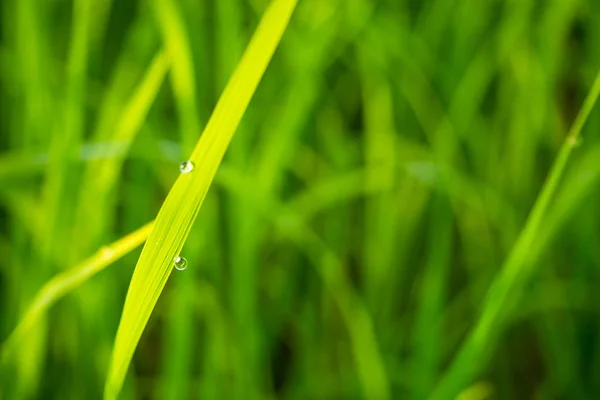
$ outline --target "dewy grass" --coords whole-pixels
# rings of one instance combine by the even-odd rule
[[[154,227],[137,265],[130,285],[118,330],[104,393],[104,399],[113,399],[117,397],[123,384],[127,370],[140,337],[161,292],[188,235],[227,147],[280,40],[296,5],[296,0],[275,0],[267,9],[238,67],[234,73],[189,160],[195,165],[195,169],[190,173],[180,175],[166,199],[159,213]]]
[[[528,281],[535,263],[531,256],[530,251],[538,237],[550,204],[553,200],[573,149],[579,145],[582,129],[590,114],[600,94],[600,72],[599,72],[586,99],[565,140],[553,165],[548,177],[518,238],[500,271],[490,287],[482,307],[481,315],[438,385],[431,396],[434,399],[444,399],[453,398],[473,377],[490,351],[491,346],[501,327],[503,314],[507,311],[507,307],[519,297],[524,283]]]
[[[543,182],[549,153],[580,105],[572,100],[588,87],[600,54],[600,3],[587,1],[503,2],[431,0],[416,8],[410,0],[306,0],[299,2],[294,21],[227,152],[182,251],[189,268],[171,276],[140,342],[121,393],[122,398],[309,399],[426,398],[433,390],[490,299],[484,297],[517,237]],[[177,174],[177,163],[187,158],[238,61],[263,10],[272,0],[167,1],[122,2],[3,0],[0,8],[0,338],[3,342],[41,300],[39,289],[50,280],[58,287],[72,281],[73,268],[120,232],[132,232],[156,215]],[[598,398],[600,391],[600,349],[593,345],[600,333],[597,321],[600,200],[600,137],[600,114],[595,109],[585,126],[585,142],[575,151],[527,255],[529,260],[519,272],[491,335],[482,335],[481,358],[451,369],[459,399],[510,398]],[[0,366],[0,399],[101,397],[125,295],[114,287],[129,283],[137,257],[132,253],[109,273],[97,274],[44,309],[11,342],[8,361]],[[172,65],[160,65],[159,89],[137,130],[128,110],[160,49]],[[83,141],[56,149],[67,135]],[[124,133],[134,141],[114,141]],[[508,307],[519,293],[518,307]],[[202,169],[198,162],[188,178]]]

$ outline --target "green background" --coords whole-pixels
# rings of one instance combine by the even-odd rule
[[[380,399],[385,395],[363,383],[380,379],[393,399],[426,399],[451,366],[461,400],[496,399],[591,399],[600,397],[600,191],[600,110],[592,113],[527,258],[500,322],[485,339],[478,362],[464,370],[452,360],[479,317],[486,295],[522,229],[560,147],[600,67],[600,2],[585,0],[301,0],[288,29],[233,140],[183,252],[189,268],[172,274],[138,347],[122,399]],[[190,152],[268,3],[264,0],[164,0],[174,9],[175,23],[193,60],[172,59],[171,70],[191,67],[193,87],[180,87],[170,71],[133,141],[111,141],[118,117],[141,81],[155,54],[173,38],[161,31],[161,1],[2,0],[0,11],[0,342],[7,338],[42,283],[154,218],[179,171],[177,166]],[[139,248],[61,299],[22,341],[18,352],[0,366],[0,399],[100,399],[128,284],[139,253]],[[89,176],[87,166],[118,159],[114,178]]]

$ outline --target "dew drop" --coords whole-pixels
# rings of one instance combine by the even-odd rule
[[[192,161],[188,160],[187,160],[179,164],[179,166],[180,172],[186,174],[191,172],[194,168],[194,164]]]
[[[187,260],[185,258],[178,256],[174,259],[174,264],[176,269],[182,271],[186,269],[188,264]]]

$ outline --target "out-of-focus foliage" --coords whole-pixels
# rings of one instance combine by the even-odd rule
[[[514,275],[519,290],[509,291],[499,321],[478,342],[477,364],[462,368],[456,357],[495,291],[489,291],[500,275],[600,66],[600,3],[589,0],[302,0],[234,138],[181,254],[188,260],[188,269],[172,274],[137,347],[121,399],[424,399],[436,393],[471,400],[489,398],[586,399],[600,397],[600,328],[598,313],[600,274],[600,108],[592,111],[527,251],[525,273]],[[84,282],[70,281],[63,298],[29,324],[26,311],[33,302],[55,294],[45,285],[52,277],[80,277],[68,269],[113,256],[110,245],[154,218],[179,173],[178,164],[189,156],[269,2],[265,0],[171,1],[5,0],[0,3],[0,344],[25,320],[28,326],[0,350],[0,399],[76,399],[101,397],[126,293],[139,253],[138,249]]]

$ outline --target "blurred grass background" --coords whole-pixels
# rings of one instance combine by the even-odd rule
[[[425,399],[434,391],[477,318],[485,295],[516,239],[600,65],[600,3],[592,0],[302,0],[230,147],[183,252],[190,266],[171,277],[138,347],[122,398],[131,399]],[[52,277],[153,219],[199,134],[267,5],[267,0],[65,1],[3,0],[0,15],[0,342],[7,338],[41,286]],[[599,284],[600,236],[600,111],[591,115],[530,255],[533,273],[524,277],[501,326],[485,344],[486,356],[473,377],[466,370],[460,399],[587,399],[600,397]],[[27,335],[18,352],[0,366],[0,399],[67,399],[100,398],[128,283],[139,252],[139,248],[65,297]]]

